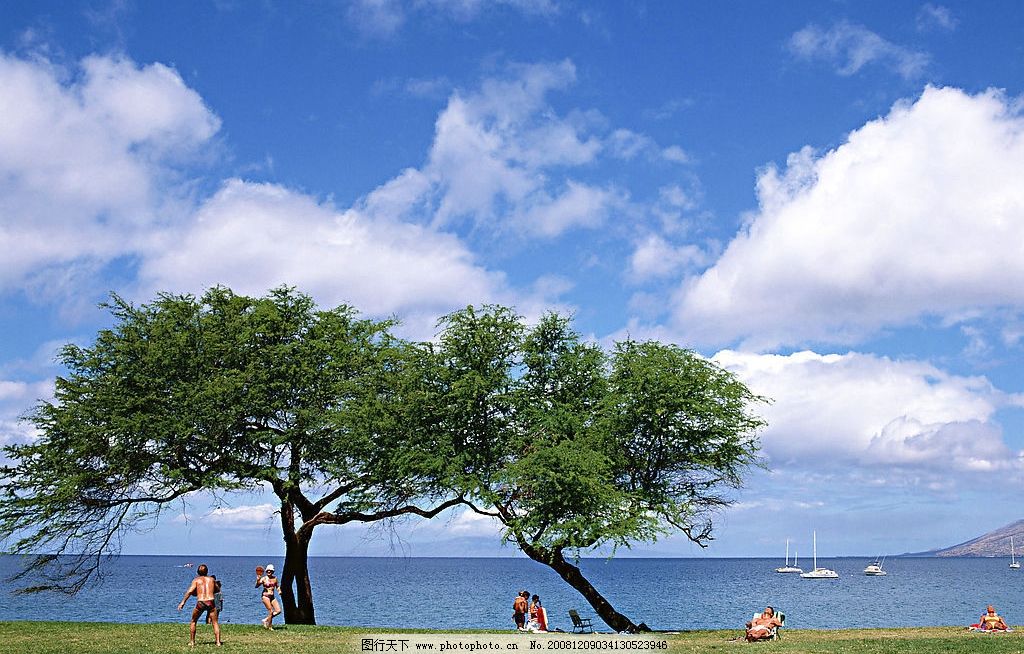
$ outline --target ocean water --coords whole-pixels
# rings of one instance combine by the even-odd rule
[[[585,559],[579,563],[590,580],[620,612],[655,629],[737,628],[768,603],[787,614],[787,628],[831,628],[966,625],[976,620],[990,602],[1012,624],[1024,624],[1024,570],[1010,571],[1007,560],[982,558],[897,558],[885,560],[886,577],[869,577],[862,574],[867,558],[818,559],[820,564],[839,571],[839,580],[811,580],[772,571],[782,562],[775,559],[631,559]],[[570,628],[566,610],[576,608],[586,617],[595,614],[579,594],[543,565],[521,558],[402,558],[312,557],[310,562],[317,622],[326,625],[420,628],[512,628],[511,607],[514,594],[521,588],[540,595],[553,627]],[[188,561],[205,562],[223,584],[226,605],[221,618],[228,623],[256,623],[266,615],[254,585],[254,567],[269,561],[252,557],[210,557],[204,560],[161,556],[121,556],[105,567],[106,577],[73,597],[58,594],[14,595],[7,578],[18,569],[19,559],[0,555],[0,620],[51,620],[141,622],[187,622],[192,600],[180,614],[176,608],[195,571],[181,566]]]

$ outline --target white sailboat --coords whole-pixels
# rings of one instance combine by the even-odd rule
[[[881,568],[884,562],[884,556],[880,560],[876,558],[875,561],[868,565],[864,570],[864,574],[870,576],[884,576],[888,573]]]
[[[1012,569],[1020,569],[1021,565],[1019,562],[1016,562],[1015,557],[1014,545],[1013,536],[1010,537],[1011,543],[1011,562],[1008,566]]]
[[[774,569],[776,573],[803,573],[802,568],[796,567],[796,563],[795,559],[792,567],[789,562],[789,539],[786,540],[786,562],[785,566]]]
[[[837,572],[831,569],[825,568],[818,568],[816,560],[816,532],[812,532],[813,536],[813,556],[814,568],[812,571],[800,574],[801,578],[810,579],[836,579],[840,577]]]

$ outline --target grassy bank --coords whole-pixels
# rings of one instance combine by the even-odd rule
[[[997,635],[972,634],[956,627],[930,627],[926,628],[853,630],[788,630],[781,641],[750,644],[735,639],[741,631],[699,631],[655,636],[668,641],[668,650],[646,650],[653,653],[730,653],[771,652],[775,654],[817,653],[866,654],[1024,653],[1024,631]],[[187,624],[133,624],[42,622],[0,622],[0,642],[6,651],[18,654],[52,654],[71,652],[78,654],[106,654],[167,653],[188,651]],[[208,626],[200,626],[196,652],[221,651],[242,654],[293,653],[297,654],[359,652],[363,637],[372,638],[372,630],[347,628],[287,626],[268,632],[254,625],[227,624],[223,629],[224,647],[219,651],[214,645],[212,631]],[[543,643],[544,637],[512,634],[508,642],[518,642],[520,652],[530,652],[528,641]],[[485,638],[501,632],[463,632]],[[414,643],[421,632],[401,631]],[[575,651],[601,652],[592,649]],[[416,652],[411,645],[406,651]]]

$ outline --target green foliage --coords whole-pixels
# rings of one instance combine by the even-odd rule
[[[36,442],[5,449],[13,462],[0,489],[0,537],[9,539],[14,553],[44,553],[24,573],[54,570],[38,587],[75,591],[83,584],[103,553],[116,551],[121,534],[145,525],[173,500],[199,490],[229,492],[267,484],[305,519],[344,522],[340,514],[391,509],[406,501],[430,495],[435,446],[409,438],[423,372],[423,353],[390,335],[391,322],[360,319],[350,306],[318,311],[311,299],[288,288],[278,288],[262,299],[239,296],[224,288],[213,288],[202,297],[161,295],[151,304],[135,308],[115,295],[108,306],[115,326],[100,332],[90,347],[66,346],[61,355],[68,374],[56,380],[56,401],[39,405],[31,418],[42,435]]]
[[[68,373],[56,381],[56,401],[41,403],[30,417],[42,436],[33,443],[5,448],[11,462],[0,485],[0,535],[14,553],[40,555],[23,572],[37,582],[33,589],[78,590],[97,569],[100,556],[117,550],[122,534],[145,527],[170,503],[198,491],[225,493],[268,486],[279,499],[287,554],[282,579],[287,616],[313,621],[305,550],[314,526],[415,515],[429,517],[459,502],[500,518],[507,538],[548,564],[563,562],[562,553],[653,540],[675,528],[702,544],[711,536],[707,513],[730,502],[727,492],[741,483],[743,469],[756,461],[756,432],[763,422],[750,409],[759,402],[734,376],[688,350],[660,343],[627,341],[607,352],[573,332],[568,318],[549,313],[530,327],[508,307],[469,307],[443,318],[437,343],[412,344],[392,336],[393,322],[362,319],[351,306],[319,311],[310,297],[284,287],[256,299],[214,287],[202,297],[166,295],[138,308],[115,296],[107,307],[115,320],[89,347],[65,346],[61,356]],[[291,579],[298,587],[299,605],[291,604]]]
[[[583,341],[565,317],[549,313],[531,328],[507,308],[490,306],[477,309],[470,307],[445,318],[436,356],[439,362],[438,402],[446,404],[444,432],[455,435],[450,481],[482,511],[497,516],[506,528],[506,537],[528,548],[539,548],[559,556],[562,549],[580,550],[652,540],[673,529],[680,529],[697,543],[710,539],[709,513],[730,502],[726,492],[741,485],[743,469],[757,461],[756,431],[764,424],[751,410],[761,401],[730,373],[688,350],[655,342],[622,342],[607,354],[597,345]]]

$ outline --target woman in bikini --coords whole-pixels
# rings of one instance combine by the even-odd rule
[[[275,594],[278,588],[278,579],[276,578],[273,564],[268,564],[265,570],[265,575],[257,577],[256,587],[262,586],[262,592],[261,599],[268,612],[267,617],[261,620],[261,624],[268,630],[273,630],[272,623],[273,618],[281,613],[280,605]]]
[[[974,629],[982,631],[1006,631],[1010,629],[1002,617],[997,614],[993,606],[989,605],[977,624],[971,625],[970,629]]]

